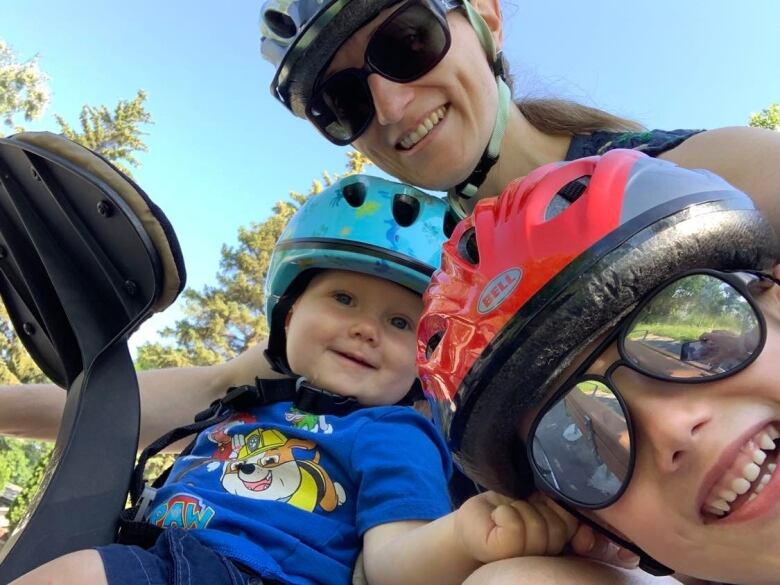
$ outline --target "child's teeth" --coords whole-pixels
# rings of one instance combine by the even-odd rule
[[[763,464],[767,456],[765,452],[759,449],[753,450],[752,457],[753,461],[760,466]]]
[[[759,439],[759,445],[761,449],[768,450],[774,450],[775,446],[774,442],[766,432],[760,434]]]
[[[724,500],[729,503],[734,501],[737,497],[737,493],[731,490],[723,489],[718,492],[718,497]]]
[[[731,486],[731,490],[735,492],[739,495],[746,493],[750,488],[750,482],[744,478],[735,478],[732,482]]]
[[[730,512],[730,507],[726,501],[719,499],[711,501],[707,504],[712,508],[726,512]]]
[[[742,472],[744,477],[750,482],[754,481],[758,478],[760,471],[760,467],[751,461],[750,463],[746,464]]]

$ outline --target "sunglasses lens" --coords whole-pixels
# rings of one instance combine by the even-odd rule
[[[629,431],[621,404],[610,388],[598,380],[583,380],[573,387],[544,413],[534,431],[532,450],[533,463],[537,471],[551,488],[575,502],[585,506],[602,506],[610,501],[620,492],[629,470],[631,448]]]
[[[359,73],[354,70],[345,70],[328,79],[319,89],[311,99],[309,107],[309,117],[316,126],[335,142],[343,144],[351,142],[361,134],[373,117],[373,104],[369,88]]]
[[[379,27],[372,37],[367,50],[367,59],[380,74],[394,81],[407,82],[419,78],[431,70],[443,57],[449,46],[449,35],[445,24],[427,7],[421,4],[413,3],[400,10]]]
[[[750,361],[760,346],[760,327],[759,320],[753,308],[744,296],[728,283],[712,275],[696,274],[681,278],[663,289],[642,309],[630,326],[623,340],[624,355],[640,369],[650,374],[670,379],[705,378],[728,373],[740,368]]]

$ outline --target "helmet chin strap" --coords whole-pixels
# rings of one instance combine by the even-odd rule
[[[466,179],[448,191],[448,200],[453,211],[461,218],[468,215],[463,206],[464,200],[470,199],[475,195],[499,157],[501,145],[506,127],[509,109],[511,102],[511,91],[505,81],[500,52],[496,50],[492,35],[486,22],[474,9],[467,0],[463,0],[461,4],[471,25],[478,37],[482,46],[492,65],[498,90],[498,103],[494,125],[488,144],[475,168]]]

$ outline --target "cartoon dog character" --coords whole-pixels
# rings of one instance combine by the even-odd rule
[[[338,482],[334,482],[319,464],[319,453],[314,442],[298,438],[288,438],[278,430],[258,428],[246,435],[234,435],[233,442],[235,457],[225,463],[221,480],[223,487],[230,493],[250,498],[281,501],[310,512],[318,505],[323,510],[329,512],[346,501],[345,491]],[[311,459],[296,459],[296,450],[315,451]]]

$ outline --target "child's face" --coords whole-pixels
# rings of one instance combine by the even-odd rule
[[[376,277],[348,271],[326,270],[315,276],[293,306],[287,320],[287,358],[292,370],[318,386],[340,395],[355,397],[363,405],[387,405],[396,403],[408,392],[415,378],[416,327],[423,308],[421,297],[406,288]]]
[[[730,377],[704,384],[679,384],[654,380],[624,367],[618,368],[612,379],[626,401],[635,429],[636,463],[632,478],[625,492],[615,504],[592,514],[663,563],[683,573],[713,580],[744,584],[777,582],[780,569],[780,474],[775,474],[752,501],[747,501],[764,476],[774,471],[768,466],[777,459],[774,450],[765,448],[766,460],[746,493],[732,503],[730,513],[722,519],[702,511],[708,502],[733,496],[728,492],[745,473],[745,467],[764,458],[751,441],[762,442],[762,435],[773,427],[780,432],[780,379],[777,368],[780,359],[780,287],[775,286],[756,299],[761,307],[767,323],[767,340],[761,355],[746,369]],[[604,353],[590,371],[600,374],[619,357],[614,346]]]

